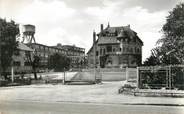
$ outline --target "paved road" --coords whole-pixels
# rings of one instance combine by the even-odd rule
[[[0,114],[183,114],[184,112],[184,107],[170,106],[161,106],[141,105],[125,105],[107,104],[100,104],[80,103],[44,103],[38,102],[18,101],[5,101],[7,102],[0,101]]]

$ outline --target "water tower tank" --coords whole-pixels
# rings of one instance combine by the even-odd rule
[[[23,25],[22,28],[23,37],[23,41],[22,41],[24,44],[26,40],[27,42],[26,43],[32,43],[32,40],[35,44],[35,36],[34,38],[35,30],[35,26],[34,25],[26,24],[28,25]]]
[[[22,30],[23,33],[29,33],[34,34],[35,32],[35,26],[33,25],[27,24],[29,25],[23,25]]]

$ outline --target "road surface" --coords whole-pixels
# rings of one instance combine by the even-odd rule
[[[71,103],[63,102],[55,103],[57,102],[48,103],[44,102],[20,101],[1,101],[0,104],[0,114],[183,114],[184,112],[184,107],[180,106],[162,106],[142,105],[133,105],[115,104],[101,104],[81,103]]]

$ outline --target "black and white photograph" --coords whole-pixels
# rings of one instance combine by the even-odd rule
[[[184,114],[184,0],[0,0],[0,114]]]

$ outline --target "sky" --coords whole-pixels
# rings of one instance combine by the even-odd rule
[[[110,26],[125,26],[130,25],[131,29],[134,30],[143,41],[144,42],[143,51],[143,60],[150,56],[150,50],[156,46],[156,41],[163,36],[161,30],[161,29],[164,24],[169,13],[179,2],[183,2],[184,0],[0,0],[0,17],[2,18],[11,19],[21,25],[28,24],[32,24],[36,26],[36,32],[35,34],[36,42],[39,43],[51,46],[56,45],[60,43],[63,45],[69,44],[70,45],[74,45],[85,48],[87,52],[92,45],[93,38],[92,35],[94,30],[98,33],[100,30],[100,24],[104,24],[104,27],[106,27],[109,21]]]

